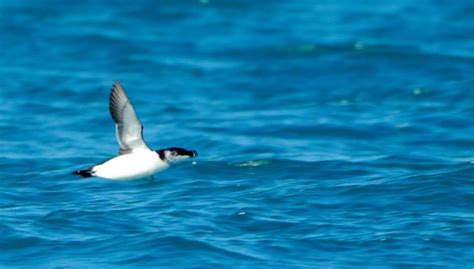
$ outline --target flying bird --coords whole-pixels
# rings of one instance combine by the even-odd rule
[[[119,155],[102,163],[93,166],[87,169],[74,171],[73,174],[85,177],[98,177],[113,180],[126,180],[151,177],[156,173],[165,170],[171,165],[182,160],[197,156],[196,150],[188,150],[177,147],[173,147],[157,150],[152,150],[145,142],[143,138],[143,126],[138,117],[127,95],[120,82],[115,81],[112,88],[109,99],[109,111],[112,118],[115,123],[116,135],[117,140],[120,146]]]

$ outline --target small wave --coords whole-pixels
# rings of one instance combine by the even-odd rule
[[[269,163],[268,162],[267,160],[258,160],[256,161],[247,161],[242,163],[238,163],[234,165],[237,167],[256,167],[261,166]]]

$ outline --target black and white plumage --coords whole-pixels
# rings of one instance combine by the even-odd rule
[[[143,138],[143,127],[131,103],[124,90],[119,82],[115,82],[112,88],[109,100],[109,110],[112,118],[116,125],[116,137],[120,146],[119,155],[103,163],[96,165],[84,170],[79,170],[72,173],[85,177],[95,176],[108,179],[117,180],[124,180],[149,177],[158,172],[168,168],[172,164],[183,159],[197,156],[196,150],[187,150],[182,148],[174,147],[154,151],[148,147]]]

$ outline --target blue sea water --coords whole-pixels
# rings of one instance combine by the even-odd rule
[[[472,1],[252,1],[208,0],[144,1],[0,1],[0,241],[0,268],[283,268],[440,267],[473,268],[474,262],[474,6]],[[112,81],[120,80],[128,93],[145,128],[145,140],[156,149],[175,145],[198,150],[199,157],[156,175],[154,181],[142,180],[123,182],[78,178],[70,172],[113,157],[119,151],[107,104]]]

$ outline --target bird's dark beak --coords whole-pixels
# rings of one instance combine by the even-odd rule
[[[196,150],[191,150],[189,151],[188,152],[188,156],[191,157],[196,157],[198,154]]]

